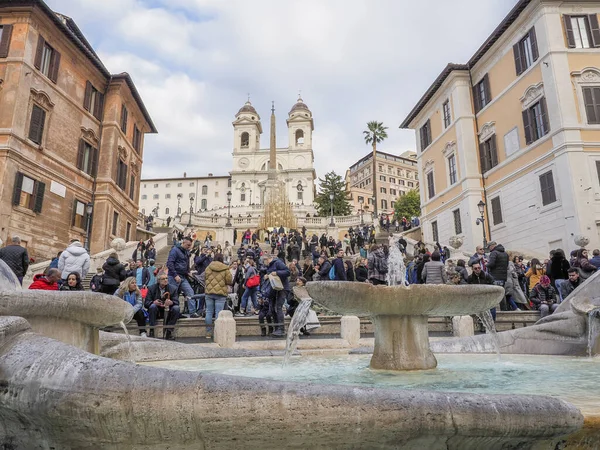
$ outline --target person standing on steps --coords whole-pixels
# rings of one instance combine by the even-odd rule
[[[265,264],[267,267],[266,281],[269,282],[268,275],[274,273],[279,277],[283,286],[283,289],[278,291],[273,290],[273,298],[270,299],[270,312],[274,322],[274,330],[272,337],[280,338],[285,337],[285,333],[283,306],[290,291],[289,279],[290,271],[284,262],[280,259],[271,255],[267,255],[265,258]]]
[[[368,253],[368,274],[370,282],[375,285],[387,285],[386,277],[388,270],[388,263],[382,247],[377,244],[372,244]]]
[[[337,253],[337,257],[333,260],[333,265],[335,273],[335,277],[334,280],[339,281],[347,281],[346,270],[344,266],[344,250],[340,249]]]
[[[13,236],[10,244],[5,247],[0,249],[0,260],[3,260],[15,274],[21,285],[22,285],[24,276],[27,272],[30,262],[27,250],[23,247],[21,247],[21,240],[19,236]]]
[[[89,271],[90,263],[90,257],[87,251],[78,239],[73,239],[71,243],[62,253],[59,259],[58,268],[61,272],[64,281],[70,273],[75,272],[79,273],[80,277],[84,279]]]
[[[169,285],[174,288],[183,293],[188,303],[190,315],[196,314],[196,302],[190,299],[194,296],[194,292],[187,278],[189,274],[190,266],[190,250],[194,244],[190,237],[184,237],[180,246],[176,246],[171,249],[168,256],[167,264]]]
[[[494,284],[505,287],[508,276],[508,269],[509,257],[502,245],[498,245],[494,240],[487,245],[490,251],[490,255],[487,264],[488,273],[494,278]],[[506,288],[505,291],[505,295],[500,303],[501,311],[508,311],[508,308],[506,298]]]
[[[228,286],[233,285],[233,277],[228,266],[223,263],[223,254],[217,254],[209,265],[205,271],[205,292],[206,314],[205,320],[206,326],[206,339],[212,339],[213,331],[212,332],[213,314],[215,319],[224,308],[228,293]]]

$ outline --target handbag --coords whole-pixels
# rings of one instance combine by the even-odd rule
[[[268,276],[270,284],[272,289],[276,291],[280,291],[284,289],[283,286],[282,282],[280,278],[276,273],[272,272]]]
[[[253,288],[259,286],[260,282],[260,277],[259,275],[255,275],[251,277],[246,281],[246,287],[249,288]]]

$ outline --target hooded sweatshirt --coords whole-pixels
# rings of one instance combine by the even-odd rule
[[[85,278],[89,270],[90,264],[90,258],[88,253],[79,241],[75,241],[66,248],[61,255],[59,259],[58,268],[62,274],[62,279],[65,281],[69,274],[75,272],[79,273],[81,278]]]
[[[205,293],[208,294],[223,296],[227,296],[228,292],[228,286],[233,285],[233,277],[227,265],[219,261],[212,261],[205,271],[205,281],[206,279]]]

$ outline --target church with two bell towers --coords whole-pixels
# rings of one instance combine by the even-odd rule
[[[261,148],[260,138],[263,130],[260,116],[249,100],[238,111],[232,124],[234,129],[233,166],[230,173],[231,179],[232,205],[264,205],[266,188],[272,156],[275,156],[274,166],[277,170],[277,178],[284,183],[289,202],[295,205],[312,205],[315,197],[315,183],[314,156],[312,146],[312,135],[314,128],[312,113],[300,96],[289,112],[287,122],[289,145],[284,148],[277,148],[275,137],[275,113],[274,106],[271,112],[272,129],[270,139],[270,147]]]

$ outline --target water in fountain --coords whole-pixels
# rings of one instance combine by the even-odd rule
[[[301,299],[299,304],[296,309],[288,329],[288,333],[286,345],[286,349],[283,362],[283,366],[286,366],[293,353],[296,349],[299,337],[300,331],[307,323],[307,319],[312,303],[312,299]]]
[[[398,246],[398,238],[392,235],[389,239],[389,251],[387,281],[389,286],[402,286],[407,287],[409,284],[406,278],[406,267],[404,263],[404,257]]]
[[[133,345],[131,339],[131,337],[125,324],[122,320],[120,323],[121,328],[123,329],[128,341],[129,356],[131,361],[135,362],[134,354],[133,349]]]
[[[587,354],[590,359],[593,355],[594,347],[596,339],[600,333],[600,308],[596,308],[588,313],[588,335]]]
[[[477,314],[476,314],[483,324],[486,330],[486,332],[490,334],[499,360],[501,357],[499,341],[495,327],[494,320],[490,311],[486,310]]]

